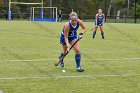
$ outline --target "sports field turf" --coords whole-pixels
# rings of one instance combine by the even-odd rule
[[[80,73],[76,72],[74,56],[74,52],[73,50],[68,54],[64,60],[65,64],[64,68],[54,66],[54,63],[58,61],[58,57],[61,51],[61,46],[59,43],[59,36],[61,32],[64,23],[35,22],[23,21],[0,21],[0,93],[140,93],[140,24],[134,24],[112,23],[105,23],[105,39],[102,41],[99,29],[95,39],[92,39],[92,33],[91,31],[93,23],[91,22],[87,22],[85,23],[88,29],[87,33],[85,33],[84,38],[79,41],[82,57],[82,65],[85,70],[85,72]],[[65,74],[62,70],[66,70]],[[80,32],[81,28],[77,31]]]

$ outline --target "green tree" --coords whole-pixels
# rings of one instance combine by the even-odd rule
[[[136,10],[137,8],[136,12],[136,16],[139,17],[140,17],[140,2],[139,4],[138,2],[137,6]]]

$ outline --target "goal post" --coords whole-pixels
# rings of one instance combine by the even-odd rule
[[[21,4],[30,5],[41,5],[39,6],[43,7],[43,0],[40,0],[40,2],[17,2],[13,0],[9,0],[9,4],[8,15],[8,19],[11,20],[12,16],[11,17],[12,13],[11,8],[11,4],[18,4],[23,5]]]
[[[31,7],[30,18],[31,21],[44,21],[57,22],[57,7]]]

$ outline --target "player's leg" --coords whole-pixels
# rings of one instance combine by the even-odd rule
[[[60,38],[60,43],[62,46],[62,52],[60,54],[59,59],[61,59],[66,52],[67,49],[64,37],[62,34]],[[63,67],[64,67],[64,64],[63,59],[61,63],[60,61],[60,66]]]
[[[76,63],[77,71],[80,72],[84,71],[83,67],[82,69],[80,64],[81,63],[81,59],[80,48],[78,42],[77,42],[73,48],[75,52],[75,59]],[[77,40],[73,40],[71,43],[72,46],[76,41]]]
[[[104,25],[100,26],[100,28],[102,39],[104,39],[104,30],[103,26]]]
[[[66,52],[67,48],[66,45],[62,45],[63,50],[62,51],[60,54],[59,59],[63,57],[63,56]],[[60,61],[60,66],[63,67],[64,67],[64,64],[63,59],[61,63]]]
[[[62,22],[62,17],[60,17],[60,22]]]
[[[95,38],[96,32],[98,28],[98,27],[95,22],[95,26],[93,32],[93,38]]]

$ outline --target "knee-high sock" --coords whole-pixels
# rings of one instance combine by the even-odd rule
[[[94,31],[93,34],[94,37],[96,35],[96,31]]]
[[[60,53],[59,59],[63,57],[63,55],[64,54]],[[63,61],[63,60],[62,59],[62,61]]]
[[[81,54],[75,54],[75,59],[77,68],[80,67],[81,58]]]
[[[104,32],[103,31],[101,32],[102,38],[104,38]]]

